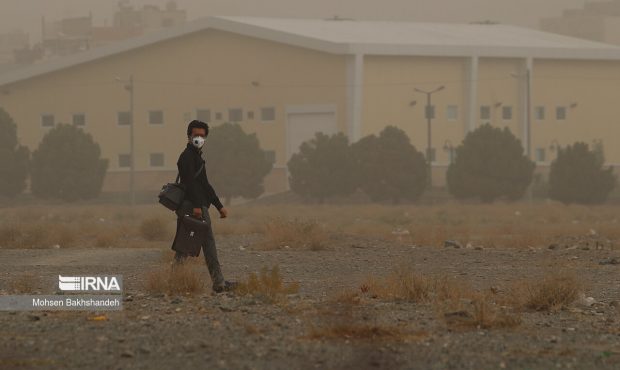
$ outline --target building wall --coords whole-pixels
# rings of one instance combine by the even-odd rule
[[[547,148],[548,162],[556,157],[549,148],[554,141],[563,146],[580,140],[592,145],[594,140],[602,140],[607,164],[620,165],[620,147],[616,144],[620,134],[618,122],[620,115],[620,106],[617,102],[620,91],[620,61],[577,61],[555,60],[536,60],[534,64],[532,91],[533,106],[545,106],[547,114],[544,121],[532,119],[532,148]],[[567,108],[566,120],[556,120],[554,109],[559,106]]]
[[[362,135],[378,134],[386,125],[394,125],[404,130],[418,150],[425,153],[427,146],[427,121],[425,117],[426,95],[414,91],[414,87],[424,90],[432,90],[441,85],[445,86],[444,90],[432,95],[432,102],[435,107],[435,118],[432,122],[431,135],[432,145],[435,149],[438,164],[449,162],[449,152],[442,150],[447,139],[455,146],[461,141],[465,133],[466,121],[465,91],[466,85],[466,62],[464,58],[449,58],[390,56],[365,56],[364,61]],[[458,115],[456,120],[449,120],[446,112],[448,104],[458,106]],[[411,101],[417,102],[412,106]]]
[[[125,79],[132,73],[135,81],[135,135],[137,183],[137,189],[159,189],[163,182],[173,180],[179,153],[185,147],[187,122],[195,117],[197,109],[210,109],[214,126],[227,121],[229,108],[243,108],[244,120],[240,123],[246,132],[257,134],[263,149],[276,151],[276,167],[285,167],[285,110],[287,106],[329,104],[337,106],[337,124],[339,129],[346,132],[346,64],[344,56],[337,56],[214,30],[207,30],[35,78],[6,87],[0,100],[18,124],[18,135],[22,144],[35,149],[48,128],[41,127],[41,115],[47,113],[54,114],[57,122],[70,122],[74,113],[86,113],[86,129],[102,147],[102,157],[110,159],[109,175],[104,186],[105,191],[122,190],[127,180],[127,169],[118,167],[118,154],[129,153],[129,127],[117,125],[117,112],[129,109],[129,94],[114,77]],[[260,122],[260,107],[276,107],[276,121]],[[148,124],[148,110],[163,110],[165,122],[161,125]],[[164,167],[149,167],[149,153],[164,152]],[[282,190],[284,185],[268,178],[269,192]],[[248,120],[247,110],[254,111],[254,119]],[[272,177],[283,178],[279,169]],[[222,119],[214,120],[217,112],[222,114]]]

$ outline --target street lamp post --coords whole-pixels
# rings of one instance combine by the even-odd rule
[[[448,151],[449,153],[449,160],[450,164],[452,164],[454,159],[454,147],[451,141],[450,140],[446,140],[443,147],[444,151]]]
[[[530,68],[526,68],[523,75],[512,73],[511,76],[518,79],[522,77],[525,78],[525,82],[526,86],[525,90],[526,98],[525,96],[526,124],[525,143],[526,149],[526,154],[529,159],[531,159],[531,120],[532,112],[531,104],[532,106],[531,89],[531,72]]]
[[[425,111],[425,116],[427,120],[427,152],[426,157],[428,164],[428,184],[429,190],[432,186],[432,168],[431,147],[432,143],[431,122],[435,115],[435,110],[431,103],[432,95],[433,94],[442,90],[446,87],[445,86],[441,86],[431,91],[427,91],[416,88],[414,89],[415,91],[426,95],[427,99],[427,103]]]
[[[134,160],[135,155],[134,150],[134,80],[132,73],[124,87],[129,93],[129,110],[130,132],[129,136],[130,152],[130,164],[129,181],[130,203],[131,207],[135,205],[135,188],[134,175],[135,171]],[[116,80],[120,82],[121,79],[117,77]]]

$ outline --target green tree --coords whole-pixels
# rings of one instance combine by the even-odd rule
[[[300,146],[299,152],[294,154],[288,162],[289,176],[289,182],[292,190],[303,197],[315,199],[322,203],[327,197],[348,195],[355,191],[356,186],[353,169],[353,160],[350,150],[347,137],[341,132],[330,136],[318,131],[313,139],[306,141]]]
[[[367,136],[352,145],[352,149],[356,163],[357,181],[361,189],[374,201],[380,201],[389,200],[396,204],[404,199],[411,200],[416,200],[425,192],[428,176],[428,167],[423,154],[414,147],[404,131],[393,126],[387,126],[378,136],[372,135]]]
[[[523,154],[523,148],[520,141],[506,128],[501,129],[485,124],[472,132],[468,133],[463,142],[456,150],[456,158],[449,167],[447,173],[447,181],[449,192],[459,199],[468,198],[478,198],[485,202],[491,202],[502,197],[511,200],[516,200],[522,197],[533,178],[535,163]]]
[[[238,124],[226,123],[210,129],[205,148],[205,153],[210,179],[219,196],[223,197],[225,204],[229,205],[232,197],[242,197],[250,199],[256,198],[264,192],[263,181],[266,175],[271,171],[273,164],[266,156],[266,152],[262,150],[255,134],[246,134]],[[214,158],[213,162],[208,160]]]
[[[604,202],[616,184],[616,177],[611,166],[605,169],[603,152],[601,147],[595,147],[591,151],[587,143],[577,142],[564,148],[559,148],[557,158],[552,162],[549,177],[549,195],[551,199],[557,200],[566,204],[571,203],[593,204]]]
[[[17,126],[10,115],[0,107],[0,195],[7,197],[13,197],[23,192],[26,187],[26,181],[29,172],[30,158],[30,152],[26,146],[19,145],[17,137]]]
[[[94,198],[100,194],[103,182],[108,165],[108,160],[100,158],[101,151],[99,145],[93,140],[92,136],[81,129],[72,125],[61,123],[49,131],[43,138],[39,146],[33,153],[31,186],[33,195],[42,198],[54,198],[69,201]]]

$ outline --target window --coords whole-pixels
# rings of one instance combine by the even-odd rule
[[[436,161],[436,152],[435,148],[431,148],[427,149],[427,161],[430,161],[431,163]]]
[[[254,118],[254,111],[248,111],[247,114],[247,119],[249,120],[253,120]]]
[[[164,166],[164,154],[162,153],[151,153],[150,156],[150,166],[153,167],[160,167]]]
[[[458,118],[458,106],[454,105],[448,105],[446,111],[446,119],[449,121],[456,121]]]
[[[159,110],[152,110],[150,111],[149,112],[149,123],[152,124],[163,124],[164,122],[164,116],[163,111]]]
[[[241,122],[243,119],[243,110],[239,108],[231,108],[233,109],[229,109],[228,113],[229,119],[228,117],[229,122]]]
[[[130,112],[124,111],[122,112],[118,112],[117,117],[117,121],[118,125],[122,126],[126,126],[131,124],[131,116]]]
[[[539,162],[545,162],[546,158],[546,152],[545,148],[537,148],[536,151],[536,161]]]
[[[118,157],[118,167],[122,168],[126,168],[131,166],[131,161],[130,154],[119,154]]]
[[[215,117],[216,120],[222,120],[222,113],[220,112],[216,112]]]
[[[203,122],[207,123],[211,121],[211,111],[208,109],[197,109],[196,112],[196,119]]]
[[[73,125],[78,126],[85,126],[86,123],[85,114],[81,113],[79,114],[73,114],[72,119],[72,121]]]
[[[265,156],[268,161],[273,164],[275,163],[275,151],[271,150],[267,150],[266,152],[265,150]]]
[[[559,107],[556,107],[556,120],[565,120],[567,115],[566,111],[566,107],[561,106],[557,106]]]
[[[502,119],[505,120],[512,120],[513,113],[512,108],[511,106],[503,106],[502,109]]]
[[[490,120],[491,118],[491,110],[490,106],[481,106],[480,109],[480,119],[483,120]]]
[[[265,107],[261,108],[261,121],[273,121],[276,119],[275,114],[275,108],[273,107]]]
[[[545,107],[541,106],[537,106],[534,111],[535,119],[541,121],[545,119]]]
[[[41,126],[44,127],[53,127],[55,123],[55,120],[54,115],[50,114],[43,114],[41,117]]]

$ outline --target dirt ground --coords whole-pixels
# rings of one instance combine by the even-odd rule
[[[369,237],[337,235],[325,250],[258,250],[251,247],[258,235],[230,233],[216,236],[221,264],[227,279],[240,280],[261,267],[278,266],[285,281],[299,283],[299,291],[276,303],[230,293],[216,295],[206,291],[191,295],[173,295],[150,293],[145,288],[147,272],[161,266],[167,248],[98,248],[0,249],[1,290],[6,294],[10,280],[28,273],[35,274],[34,292],[54,293],[58,275],[122,274],[124,281],[124,309],[119,312],[0,312],[0,369],[92,368],[111,369],[164,369],[179,368],[232,369],[368,369],[541,369],[562,368],[585,369],[620,369],[620,265],[612,263],[620,254],[617,249],[561,245],[520,248],[491,248],[422,246]],[[478,290],[506,294],[511,282],[521,279],[535,279],[560,268],[577,276],[584,286],[585,298],[556,311],[525,311],[520,313],[521,323],[513,327],[452,327],[431,303],[376,299],[368,295],[350,304],[341,303],[343,291],[359,293],[361,284],[370,276],[382,277],[403,263],[424,276],[445,276],[468,283]],[[336,325],[373,328],[370,335],[320,335]],[[203,261],[196,265],[209,287],[209,277]],[[398,328],[399,335],[385,335],[379,328]],[[94,315],[104,315],[105,320],[93,320]]]

